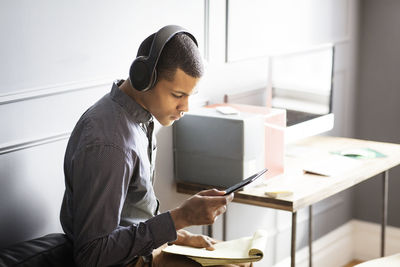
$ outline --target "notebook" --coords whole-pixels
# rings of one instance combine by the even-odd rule
[[[218,243],[214,245],[215,250],[210,251],[203,248],[196,248],[185,246],[175,245],[169,246],[162,251],[172,254],[183,255],[188,257],[204,266],[210,266],[232,264],[260,261],[263,257],[267,242],[267,233],[265,230],[259,229],[251,236],[241,238],[233,240]]]

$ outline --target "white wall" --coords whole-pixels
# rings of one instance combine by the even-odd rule
[[[60,231],[58,216],[63,190],[62,161],[68,134],[81,113],[109,89],[112,79],[125,78],[130,64],[140,43],[145,37],[165,24],[180,24],[191,30],[197,38],[202,52],[208,60],[206,77],[202,80],[199,97],[209,99],[212,103],[221,102],[224,94],[256,89],[266,86],[268,69],[266,57],[252,57],[225,62],[225,27],[227,2],[223,0],[187,1],[182,0],[164,1],[97,1],[95,5],[85,1],[68,1],[64,3],[47,0],[33,1],[9,0],[0,2],[0,31],[2,35],[0,73],[0,167],[0,201],[7,204],[0,207],[0,222],[0,247],[22,240],[53,232]],[[331,24],[326,32],[319,33],[324,38],[337,43],[334,97],[335,127],[331,134],[346,136],[352,136],[355,72],[354,68],[358,13],[358,0],[328,1],[335,11],[333,20],[341,25]],[[265,228],[270,232],[270,238],[265,260],[257,266],[264,266],[278,262],[289,255],[290,227],[290,213],[232,203],[228,211],[227,239],[251,234],[255,228]],[[172,135],[171,128],[162,128],[157,131],[158,147],[156,192],[161,201],[161,208],[165,210],[175,207],[189,196],[176,193],[173,177]],[[351,192],[346,192],[315,206],[316,219],[315,239],[347,221],[353,215],[348,202],[351,198]],[[299,211],[298,243],[301,247],[307,242],[306,225],[307,215],[305,211]],[[221,239],[221,223],[218,219],[215,229],[217,237]],[[194,232],[201,232],[201,227],[191,227]],[[303,0],[305,5],[319,2]]]
[[[64,2],[45,0],[34,1],[22,0],[0,2],[0,32],[2,37],[0,53],[0,201],[0,247],[22,240],[61,231],[58,217],[64,188],[63,173],[63,159],[68,135],[83,112],[111,88],[111,82],[115,79],[126,78],[130,65],[136,54],[138,46],[143,39],[165,24],[179,24],[188,28],[197,36],[202,52],[204,48],[204,1],[198,1],[190,4],[183,0],[163,1],[120,1],[116,2],[104,1],[80,1],[76,0]]]

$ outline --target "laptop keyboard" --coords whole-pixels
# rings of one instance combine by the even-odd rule
[[[320,114],[316,114],[304,112],[293,110],[287,110],[287,126],[291,126],[295,124],[319,117],[321,116]]]

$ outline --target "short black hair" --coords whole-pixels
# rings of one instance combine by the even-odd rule
[[[198,47],[188,35],[184,33],[177,33],[166,43],[160,55],[160,57],[156,66],[157,76],[157,80],[164,79],[171,81],[173,80],[176,70],[179,68],[188,75],[195,78],[199,78],[203,75],[204,69],[201,56]],[[137,56],[148,56],[149,54],[151,45],[155,35],[155,33],[146,38],[141,44],[138,50]]]

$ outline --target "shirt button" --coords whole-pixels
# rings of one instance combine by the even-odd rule
[[[144,236],[146,232],[146,228],[145,230],[146,226],[142,223],[141,222],[138,229],[139,233],[140,234]]]

